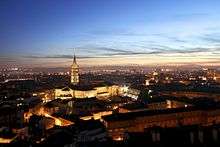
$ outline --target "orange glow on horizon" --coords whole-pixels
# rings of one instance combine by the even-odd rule
[[[211,66],[216,65],[220,65],[220,57],[218,57],[205,53],[190,53],[186,54],[182,53],[169,53],[165,54],[155,54],[147,55],[149,54],[131,55],[125,55],[105,56],[89,58],[83,58],[77,57],[77,61],[80,67],[84,66],[113,65],[147,65],[151,66],[158,65],[162,65],[179,66],[187,64],[194,64]],[[60,58],[40,58],[30,60],[28,59],[18,58],[16,64],[23,66],[38,67],[70,67],[71,63],[72,63],[72,59]]]

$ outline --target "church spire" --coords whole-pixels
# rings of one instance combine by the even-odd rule
[[[73,63],[77,64],[76,63],[76,59],[75,52],[75,47],[73,50],[74,54],[73,59]]]

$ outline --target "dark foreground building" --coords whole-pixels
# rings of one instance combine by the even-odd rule
[[[123,113],[118,113],[102,117],[102,119],[101,120],[107,129],[109,134],[113,139],[114,140],[123,140],[125,136],[124,136],[126,132],[143,132],[147,128],[155,127],[156,126],[164,128],[168,128],[182,126],[194,125],[207,126],[220,123],[220,107],[208,107],[203,108],[197,107],[186,107],[188,108],[167,109],[163,110],[159,110],[147,111],[149,110],[135,112]]]

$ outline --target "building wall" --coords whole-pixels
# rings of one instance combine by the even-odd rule
[[[72,98],[73,96],[73,90],[71,89],[64,91],[61,89],[55,89],[55,99],[59,98],[64,99]]]
[[[143,132],[145,128],[149,128],[155,126],[164,127],[162,128],[171,127],[176,127],[179,125],[185,125],[183,126],[190,125],[200,125],[198,124],[206,125],[210,125],[214,123],[212,122],[219,123],[220,123],[220,110],[207,111],[203,111],[200,110],[196,111],[188,112],[184,112],[169,114],[164,114],[151,116],[147,116],[137,117],[129,120],[113,121],[106,121],[102,120],[107,129],[110,136],[114,139],[123,138],[125,132]]]
[[[80,119],[85,120],[89,120],[93,119],[96,120],[101,119],[102,116],[111,115],[112,113],[112,111],[100,111],[102,112],[93,113],[93,115],[80,117]]]
[[[175,91],[177,92],[171,92],[167,93],[163,92],[164,97],[165,96],[176,97],[185,97],[193,99],[198,98],[205,97],[209,97],[210,99],[214,99],[216,101],[220,101],[220,94],[211,94],[203,92],[199,92],[185,91],[187,92],[181,91],[182,92]]]
[[[98,93],[103,93],[108,92],[109,87],[107,86],[103,86],[101,87],[97,87],[95,88],[97,92]]]
[[[96,97],[97,93],[96,90],[81,91],[79,90],[73,90],[74,92],[74,97],[77,98],[87,98]]]
[[[124,94],[122,95],[130,97],[134,99],[137,99],[140,93],[140,90],[132,88],[128,88],[125,92],[124,90]]]
[[[165,101],[164,101],[153,103],[148,104],[148,109],[153,110],[158,110],[172,108],[178,108],[191,106],[191,105],[186,103],[172,100],[167,100]]]
[[[111,86],[109,88],[109,92],[111,96],[114,96],[119,95],[120,87],[116,85]]]
[[[63,91],[63,89],[55,89],[55,98],[67,99],[75,97],[76,98],[86,98],[97,97],[99,99],[104,99],[109,97],[118,95],[119,93],[119,91],[120,87],[115,85],[111,86],[108,86],[96,87],[92,90],[73,90],[71,89]]]
[[[163,102],[151,103],[147,105],[149,110],[156,110],[167,109],[168,107],[168,105],[166,101],[161,101]],[[171,108],[171,107],[170,106],[170,108]]]
[[[105,99],[110,97],[119,95],[120,87],[116,85],[112,85],[114,86],[110,86],[98,87],[94,88],[97,90],[97,96],[95,96],[99,99]]]

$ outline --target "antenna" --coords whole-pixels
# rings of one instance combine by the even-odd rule
[[[77,63],[76,62],[75,49],[76,48],[67,48],[72,50],[73,59],[73,63]]]

